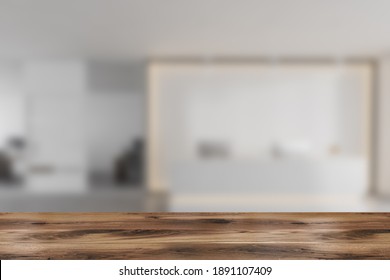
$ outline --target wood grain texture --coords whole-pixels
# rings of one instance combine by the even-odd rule
[[[390,259],[390,213],[1,213],[0,218],[0,259],[212,259]]]

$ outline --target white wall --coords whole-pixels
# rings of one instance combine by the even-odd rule
[[[362,135],[365,129],[363,120],[364,112],[363,104],[365,91],[364,86],[365,78],[359,79],[360,71],[354,71],[350,69],[344,73],[338,73],[337,68],[322,69],[306,67],[299,69],[288,69],[278,70],[269,77],[270,71],[259,68],[266,73],[255,75],[254,69],[244,70],[217,70],[205,85],[190,78],[201,75],[202,70],[189,74],[188,79],[181,80],[182,84],[177,86],[187,98],[183,103],[185,107],[185,114],[189,145],[192,153],[196,152],[197,144],[206,140],[225,140],[230,147],[234,157],[257,158],[268,155],[274,144],[279,144],[307,146],[308,152],[318,155],[328,155],[331,145],[338,145],[341,154],[363,156],[365,150]]]

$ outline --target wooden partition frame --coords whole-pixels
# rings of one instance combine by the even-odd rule
[[[156,170],[158,169],[156,157],[158,147],[157,142],[156,134],[159,124],[156,114],[158,99],[156,76],[155,70],[158,65],[176,64],[181,65],[189,64],[210,65],[240,65],[245,64],[252,65],[256,64],[261,65],[279,66],[280,65],[304,65],[325,66],[334,65],[342,67],[344,65],[367,65],[370,69],[370,84],[367,89],[364,121],[365,131],[364,136],[365,140],[365,151],[368,162],[368,184],[367,195],[377,195],[375,172],[378,153],[376,146],[377,138],[377,117],[376,110],[378,106],[377,102],[378,78],[378,64],[376,60],[372,58],[347,58],[342,60],[329,58],[299,58],[285,57],[276,59],[268,57],[240,57],[236,58],[232,57],[219,57],[206,60],[200,57],[166,57],[164,58],[153,58],[148,61],[147,70],[147,113],[146,117],[147,121],[147,141],[145,167],[145,179],[147,190],[154,193],[169,192],[169,187],[160,184],[155,176]]]

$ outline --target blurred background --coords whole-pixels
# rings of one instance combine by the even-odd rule
[[[239,0],[109,0],[0,0],[0,211],[390,211],[390,65],[390,2],[378,0],[295,0]]]

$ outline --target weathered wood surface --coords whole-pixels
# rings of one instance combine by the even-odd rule
[[[390,259],[390,213],[1,213],[0,218],[0,259],[212,259]]]

